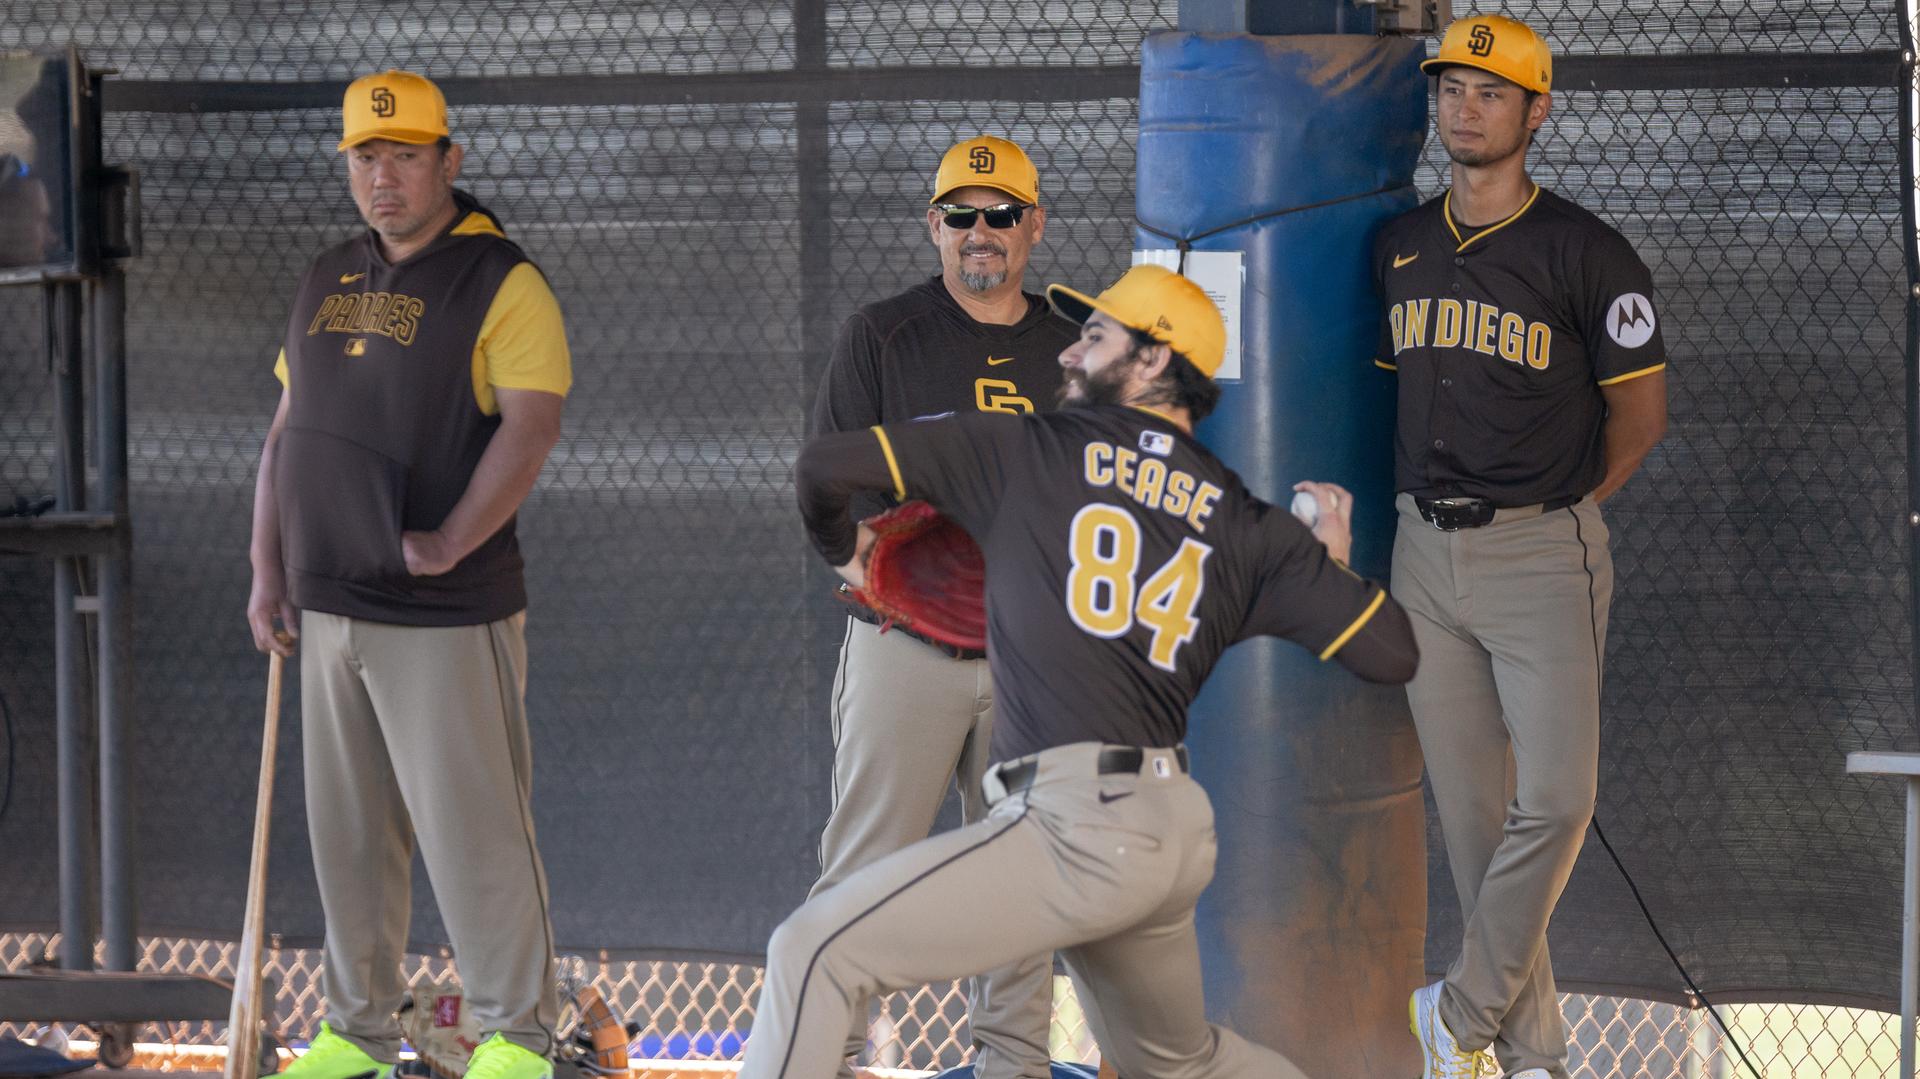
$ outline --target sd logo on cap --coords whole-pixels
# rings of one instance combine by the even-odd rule
[[[412,144],[428,144],[449,136],[446,102],[439,88],[424,76],[398,69],[361,77],[349,85],[343,101],[343,137],[338,147],[341,152],[374,138]]]
[[[1422,72],[1432,75],[1450,66],[1470,67],[1504,78],[1533,93],[1550,93],[1552,78],[1552,57],[1546,42],[1527,25],[1516,20],[1498,15],[1479,15],[1456,20],[1447,28],[1436,56],[1423,62]]]
[[[1005,193],[1020,203],[1037,204],[1038,170],[1019,146],[1008,140],[991,136],[980,136],[952,146],[943,157],[937,173],[930,204],[939,203],[956,189],[971,186],[988,187]]]

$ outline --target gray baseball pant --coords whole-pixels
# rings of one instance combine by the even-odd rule
[[[912,637],[850,618],[833,689],[832,718],[835,747],[833,809],[820,841],[821,876],[809,893],[816,898],[866,866],[929,836],[950,783],[959,786],[963,822],[977,822],[988,814],[981,784],[988,766],[993,714],[992,682],[987,661],[955,659]],[[987,971],[968,983],[969,1013],[978,1079],[1046,1079],[1050,1075],[1048,1040],[1052,1001],[1052,955],[1038,952]],[[850,1022],[845,1057],[858,1056],[866,1042],[866,1006],[860,1005]],[[841,1077],[851,1076],[851,1068],[843,1063]]]
[[[1212,877],[1216,852],[1212,809],[1204,791],[1178,767],[1173,750],[1149,750],[1138,773],[1097,774],[1101,745],[1083,742],[1041,752],[1031,782],[1010,793],[1000,781],[1004,765],[989,773],[984,790],[993,805],[986,819],[912,845],[868,866],[808,901],[776,930],[768,946],[768,964],[741,1079],[824,1079],[834,1073],[849,1021],[870,995],[1013,963],[1026,956],[1061,951],[1103,1055],[1128,1079],[1305,1079],[1286,1058],[1205,1021],[1194,919],[1194,903]]]
[[[1447,971],[1438,1011],[1461,1045],[1470,1050],[1492,1047],[1506,1071],[1543,1068],[1555,1079],[1567,1078],[1567,1038],[1546,943],[1547,925],[1580,851],[1596,797],[1602,664],[1613,582],[1609,535],[1598,506],[1590,501],[1551,511],[1502,510],[1490,526],[1447,533],[1421,519],[1410,495],[1400,495],[1391,592],[1409,613],[1421,655],[1419,670],[1407,689],[1466,922],[1460,955]]]
[[[322,984],[329,1027],[380,1061],[397,1060],[402,1034],[394,1014],[406,991],[400,970],[411,912],[411,862],[416,836],[453,946],[467,1004],[483,1028],[544,1056],[550,1051],[557,1016],[546,878],[535,844],[530,807],[531,761],[524,698],[526,656],[523,613],[485,625],[413,628],[309,611],[302,612],[300,644],[303,751],[310,840],[326,927]]]

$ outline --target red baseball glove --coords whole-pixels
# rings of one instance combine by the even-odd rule
[[[861,522],[876,534],[865,567],[865,587],[850,590],[851,598],[882,616],[885,626],[897,625],[929,638],[960,648],[983,650],[986,646],[986,623],[984,607],[985,564],[980,549],[967,532],[924,501],[912,501]]]

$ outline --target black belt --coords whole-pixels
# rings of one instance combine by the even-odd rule
[[[965,648],[940,641],[917,632],[884,618],[879,614],[851,599],[851,587],[842,583],[839,591],[841,596],[847,603],[849,616],[868,624],[879,626],[882,632],[894,632],[903,634],[932,648],[950,658],[962,660],[986,659],[987,654],[984,650]]]
[[[1105,747],[1097,759],[1096,773],[1101,775],[1118,774],[1138,774],[1146,758],[1146,750],[1138,747]],[[1024,789],[1030,785],[1038,770],[1040,764],[1035,756],[1000,766],[997,774],[1002,785],[1009,793]],[[1183,774],[1189,772],[1188,749],[1182,744],[1173,749],[1178,768]]]
[[[1478,528],[1492,523],[1500,508],[1486,498],[1453,498],[1431,499],[1414,496],[1417,509],[1422,517],[1442,531],[1457,531],[1464,528]],[[1580,501],[1582,496],[1570,496],[1541,503],[1540,512],[1544,513],[1573,505]]]

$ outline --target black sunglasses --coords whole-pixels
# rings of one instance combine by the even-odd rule
[[[975,207],[953,204],[938,204],[934,207],[942,214],[945,226],[964,231],[972,228],[979,216],[984,215],[987,225],[996,230],[1008,229],[1019,223],[1025,211],[1034,207],[1027,204],[1002,204],[986,207]]]

